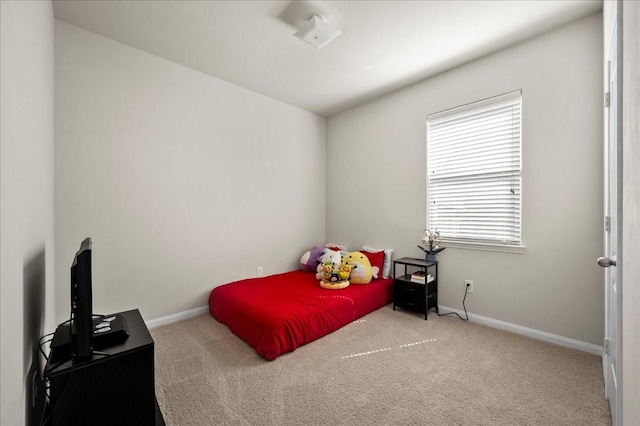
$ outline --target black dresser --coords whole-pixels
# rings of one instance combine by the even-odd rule
[[[49,403],[44,412],[50,426],[69,425],[140,425],[149,426],[165,424],[155,398],[154,365],[154,342],[138,310],[131,310],[119,314],[124,321],[129,335],[127,339],[114,344],[110,342],[108,347],[94,347],[94,352],[91,358],[83,362],[72,361],[68,348],[52,347],[49,359],[44,371],[44,377],[49,383]],[[58,333],[69,333],[68,327],[60,326],[56,331],[55,340]]]

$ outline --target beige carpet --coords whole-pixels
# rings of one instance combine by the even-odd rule
[[[167,425],[535,425],[610,425],[611,421],[604,390],[600,357],[460,320],[456,316],[439,317],[431,311],[427,322],[418,315],[399,310],[394,312],[389,305],[356,322],[270,362],[259,357],[254,350],[207,314],[188,320],[152,329],[156,358],[156,394]]]

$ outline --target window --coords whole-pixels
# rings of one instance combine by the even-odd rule
[[[517,91],[430,115],[427,119],[427,225],[430,230],[439,230],[444,243],[467,243],[497,247],[521,247],[521,111],[522,91]]]

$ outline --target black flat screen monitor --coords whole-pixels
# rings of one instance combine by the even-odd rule
[[[80,248],[75,255],[71,268],[71,330],[72,352],[74,360],[85,360],[91,357],[93,353],[92,340],[93,334],[92,311],[92,288],[91,255],[92,242],[91,238],[86,238],[81,244]]]

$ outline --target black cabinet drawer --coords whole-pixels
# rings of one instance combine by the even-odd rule
[[[396,305],[405,309],[423,312],[426,308],[426,286],[421,284],[397,280],[394,286],[394,301]]]
[[[427,296],[427,309],[436,308],[437,308],[437,301],[435,293],[432,293]]]
[[[435,281],[431,281],[431,282],[427,284],[427,293],[428,295],[432,295],[436,293],[436,283]]]
[[[425,289],[413,288],[400,288],[397,295],[399,300],[409,301],[417,303],[424,303],[426,298]]]
[[[398,306],[404,309],[419,312],[424,312],[425,310],[426,304],[425,306],[425,301],[409,300],[399,300],[396,302],[396,306]]]
[[[395,289],[401,292],[409,294],[414,293],[420,293],[424,294],[426,287],[424,284],[415,283],[413,282],[396,280],[394,285]]]

